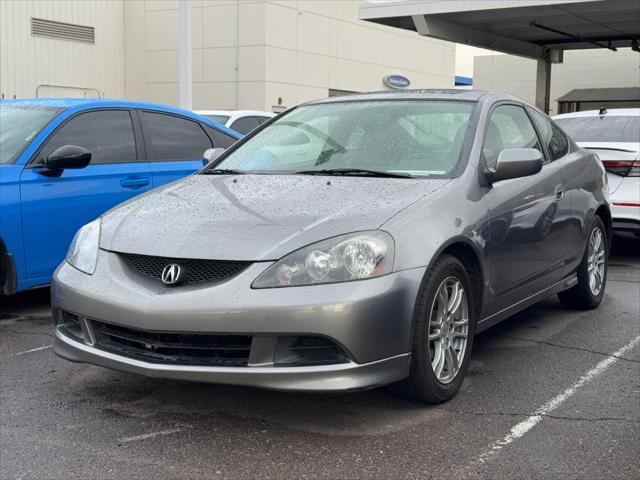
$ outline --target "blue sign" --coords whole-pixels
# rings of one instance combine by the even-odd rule
[[[408,78],[401,75],[388,75],[383,78],[383,83],[388,87],[392,89],[404,89],[410,86],[411,82]]]

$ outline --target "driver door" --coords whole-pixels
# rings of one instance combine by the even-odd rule
[[[489,308],[492,314],[510,306],[562,280],[562,268],[565,256],[564,230],[569,227],[560,220],[559,212],[565,208],[568,200],[564,193],[563,171],[546,159],[542,170],[536,175],[495,182],[486,194],[489,211],[489,269],[489,285],[493,300]],[[507,148],[534,148],[544,152],[535,129],[523,106],[509,103],[497,105],[490,114],[482,153],[484,162],[489,169],[495,168],[500,150]]]
[[[126,109],[106,109],[79,113],[68,120],[46,140],[33,162],[22,171],[20,182],[24,246],[28,278],[45,284],[49,283],[52,272],[64,258],[71,240],[78,229],[118,204],[150,189],[152,185],[150,168],[147,162],[139,160],[139,154],[130,111]],[[91,163],[85,168],[63,170],[59,176],[52,176],[37,166],[52,152],[63,145],[75,145],[88,149],[92,154]]]

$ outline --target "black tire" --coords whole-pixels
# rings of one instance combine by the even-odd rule
[[[558,293],[558,298],[565,307],[573,309],[587,310],[596,308],[601,302],[604,295],[606,284],[608,266],[609,246],[608,242],[609,238],[602,219],[596,215],[593,220],[587,238],[587,242],[582,259],[577,271],[577,275],[578,283],[573,287],[567,290]],[[594,294],[589,283],[589,243],[595,229],[600,229],[604,246],[604,273],[601,287],[596,295]]]
[[[448,255],[442,255],[428,271],[422,284],[415,308],[412,352],[409,377],[388,387],[393,394],[412,400],[432,404],[442,403],[452,398],[458,391],[464,379],[473,345],[477,315],[470,278],[463,264],[455,257]],[[431,364],[430,347],[428,339],[429,325],[429,319],[435,300],[436,293],[444,281],[450,277],[454,277],[460,281],[466,294],[469,318],[467,344],[459,369],[452,380],[448,383],[443,383],[438,380]]]

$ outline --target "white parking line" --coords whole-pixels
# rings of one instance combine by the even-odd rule
[[[510,444],[523,436],[540,422],[544,416],[549,414],[558,408],[561,404],[574,395],[576,391],[615,363],[622,356],[636,346],[640,341],[640,335],[635,337],[632,341],[600,362],[577,381],[561,393],[544,404],[531,416],[514,426],[509,433],[504,438],[493,443],[489,449],[488,449],[478,457],[475,463],[484,463],[497,453]]]
[[[37,347],[26,351],[20,352],[14,355],[14,356],[18,356],[23,355],[29,353],[35,352],[47,349],[52,348],[52,345],[47,345],[45,346]]]
[[[130,437],[126,437],[119,439],[120,442],[125,443],[144,440],[152,438],[159,436],[171,434],[180,432],[184,430],[183,428],[176,428],[168,429],[160,431],[148,433]]]

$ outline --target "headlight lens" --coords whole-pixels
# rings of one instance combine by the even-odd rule
[[[75,268],[91,276],[95,271],[96,267],[100,235],[101,221],[99,218],[79,229],[71,243],[66,256],[66,261]]]
[[[377,277],[391,272],[393,267],[394,243],[390,234],[382,231],[368,231],[338,236],[302,248],[287,255],[271,266],[254,281],[252,288],[267,288],[310,285],[343,282]]]

